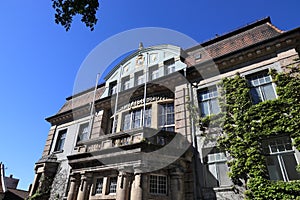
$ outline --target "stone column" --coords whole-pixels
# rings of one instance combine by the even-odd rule
[[[129,174],[125,172],[121,171],[120,170],[118,177],[117,185],[116,198],[118,200],[128,200],[129,198]]]
[[[131,186],[131,193],[130,197],[132,197],[129,199],[134,200],[142,200],[142,173],[135,173],[133,179]]]
[[[170,187],[171,199],[174,200],[184,200],[184,179],[183,172],[180,172],[179,170],[175,170],[177,171],[171,172],[170,177]]]
[[[70,178],[70,188],[68,194],[67,200],[76,200],[77,198],[77,194],[78,190],[77,192],[80,182],[80,175],[78,174],[72,174]]]
[[[91,183],[92,178],[91,174],[88,174],[86,173],[81,176],[81,182],[78,194],[77,200],[87,200],[89,195]]]

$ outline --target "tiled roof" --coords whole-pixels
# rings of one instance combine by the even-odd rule
[[[81,106],[83,106],[91,102],[92,102],[94,94],[94,90],[90,90],[90,91],[85,93],[81,95],[76,95],[73,97],[68,98],[66,102],[58,112],[57,114],[63,113],[65,112]],[[95,100],[99,100],[102,95],[104,91],[105,87],[101,87],[97,89]]]
[[[16,196],[13,198],[17,199],[18,196],[20,199],[25,199],[29,196],[29,192],[27,191],[16,189],[8,189],[9,192],[13,194],[14,195],[9,195],[12,196]]]
[[[284,32],[280,30],[271,24],[269,17],[265,19],[261,20],[249,25],[231,32],[224,35],[219,36],[213,39],[196,46],[186,50],[191,56],[197,52],[207,52],[211,58],[216,58],[227,54],[250,46],[277,36]],[[202,61],[208,57],[202,57]]]

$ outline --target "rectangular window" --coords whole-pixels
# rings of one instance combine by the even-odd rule
[[[166,195],[167,193],[167,177],[162,175],[150,175],[150,192],[151,194],[155,194]]]
[[[209,187],[217,187],[228,186],[232,184],[227,174],[229,171],[229,169],[226,163],[227,159],[225,155],[225,153],[221,152],[214,148],[207,156],[206,158],[207,162],[206,167],[207,165],[207,172],[205,178],[206,185]]]
[[[151,127],[151,121],[152,115],[152,111],[151,107],[147,107],[145,110],[144,120],[145,120],[144,122],[144,126],[147,127]]]
[[[128,113],[128,112],[124,114],[123,117],[123,130],[129,130],[131,127],[131,112]]]
[[[250,89],[251,96],[252,98],[253,104],[256,104],[263,101],[275,99],[276,97],[275,87],[273,83],[272,82],[271,76],[266,73],[268,72],[262,72],[264,73],[260,73],[252,75],[248,77],[247,78],[249,82],[251,88]]]
[[[297,162],[295,157],[295,153],[292,147],[290,138],[288,137],[280,137],[278,138],[274,138],[267,141],[263,142],[263,150],[265,154],[267,154],[266,158],[266,162],[270,180],[283,180],[285,181],[296,180],[300,179],[300,175],[299,174],[296,170]]]
[[[141,71],[136,73],[135,74],[135,86],[143,84],[145,82],[144,78],[145,74],[144,76],[143,71]]]
[[[164,61],[165,74],[168,75],[166,74],[170,74],[174,72],[175,72],[175,61],[173,57],[172,59],[170,59],[166,61]]]
[[[89,135],[89,124],[88,122],[80,125],[77,139],[77,142],[83,141],[88,139]]]
[[[95,186],[95,192],[93,193],[97,194],[100,194],[101,196],[103,189],[103,178],[97,178]]]
[[[141,114],[142,116],[142,110],[134,110],[132,113],[132,128],[137,128],[141,127],[142,118]]]
[[[68,129],[63,129],[65,130],[61,130],[58,132],[58,136],[56,142],[57,140],[56,145],[54,151],[62,151],[64,146],[66,136],[67,130]]]
[[[159,125],[162,129],[163,130],[169,131],[173,131],[175,130],[175,126],[174,109],[174,103],[168,103],[166,104],[159,104]]]
[[[123,91],[129,89],[130,87],[130,77],[129,76],[122,79],[122,89]]]
[[[199,91],[198,94],[198,98],[200,111],[201,113],[201,117],[210,116],[208,115],[216,114],[220,112],[220,108],[218,102],[218,92],[216,87],[215,87],[208,89]]]
[[[142,118],[145,117],[144,119],[145,121],[144,126],[146,127],[150,127],[151,125],[151,107],[147,107],[145,110],[145,116],[143,116],[143,109],[137,109],[130,112],[127,112],[123,114],[123,130],[127,130],[141,127],[142,125]]]
[[[111,82],[109,85],[109,95],[112,95],[117,93],[117,81],[113,81],[115,82]]]
[[[156,66],[150,67],[149,70],[150,79],[153,80],[159,78],[159,70],[157,64]]]
[[[109,180],[109,193],[111,194],[112,193],[116,193],[117,185],[117,177],[110,177]]]
[[[113,115],[110,120],[110,125],[111,125],[110,129],[110,133],[116,133],[117,131],[118,116],[117,114],[114,119]]]

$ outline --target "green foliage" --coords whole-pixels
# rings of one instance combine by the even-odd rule
[[[268,175],[265,158],[262,148],[262,142],[269,137],[280,135],[290,136],[293,140],[293,145],[300,151],[300,73],[299,66],[293,66],[288,73],[277,73],[271,70],[270,73],[277,87],[278,98],[252,105],[249,88],[247,80],[238,74],[232,78],[225,78],[222,82],[220,88],[221,98],[219,99],[222,113],[217,119],[223,119],[224,123],[221,137],[218,138],[218,147],[229,153],[232,159],[228,163],[230,170],[230,176],[235,184],[245,183],[247,189],[245,193],[247,199],[293,199],[300,198],[300,181],[292,181],[288,182],[268,180]],[[214,123],[216,116],[208,118],[203,118],[202,122],[207,128],[211,126],[210,123]]]
[[[82,16],[81,21],[88,27],[92,30],[94,30],[94,26],[96,25],[97,21],[96,13],[99,7],[99,3],[98,0],[52,0],[52,6],[55,10],[55,21],[57,24],[61,24],[66,30],[67,32],[70,28],[73,20],[74,15],[80,15]]]

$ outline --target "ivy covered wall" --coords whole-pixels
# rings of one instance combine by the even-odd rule
[[[295,180],[287,182],[270,180],[266,162],[266,155],[264,151],[264,141],[269,138],[281,136],[287,136],[291,138],[293,142],[293,146],[300,150],[300,77],[299,62],[286,69],[281,74],[274,71],[269,72],[276,86],[278,98],[266,101],[253,105],[250,95],[250,89],[247,80],[238,74],[232,78],[226,78],[222,80],[221,86],[219,91],[221,95],[219,100],[222,112],[216,116],[212,116],[202,119],[202,124],[208,129],[208,121],[212,124],[219,124],[223,122],[221,135],[218,139],[218,147],[229,154],[231,159],[227,162],[230,168],[229,176],[232,178],[234,185],[244,185],[246,189],[245,195],[247,199],[300,199],[300,180]]]

